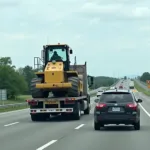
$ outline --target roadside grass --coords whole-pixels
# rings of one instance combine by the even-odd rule
[[[146,90],[140,86],[137,82],[134,82],[134,85],[136,89],[140,92],[144,93],[145,95],[150,96],[150,91],[148,90]]]
[[[20,95],[15,98],[17,99],[12,99],[8,100],[0,101],[0,105],[13,104],[18,103],[22,103],[27,101],[25,100],[32,98],[32,96],[30,95]]]
[[[97,93],[92,93],[94,94],[90,94],[91,97],[95,97]]]
[[[16,99],[0,101],[0,105],[5,105],[9,104],[22,103],[26,102],[26,100],[32,98],[31,95],[20,95],[16,97]],[[15,110],[19,110],[27,108],[29,108],[28,104],[24,105],[20,105],[7,107],[0,107],[0,113],[5,112],[14,111]]]
[[[18,110],[29,108],[29,106],[27,105],[25,106],[20,106],[7,108],[0,108],[0,113],[5,112],[13,111]]]

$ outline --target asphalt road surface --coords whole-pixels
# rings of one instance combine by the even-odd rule
[[[49,121],[45,122],[31,122],[29,114],[29,110],[25,110],[9,113],[0,114],[0,149],[3,150],[150,150],[150,98],[145,96],[140,93],[136,93],[139,98],[140,96],[143,100],[141,111],[141,131],[136,131],[130,126],[124,127],[126,126],[111,126],[107,127],[100,131],[95,131],[93,127],[93,119],[94,97],[92,100],[92,107],[91,114],[86,116],[82,116],[80,121],[75,121],[61,120],[61,118],[55,118]],[[128,83],[123,83],[127,89]],[[119,86],[120,82],[116,85]]]

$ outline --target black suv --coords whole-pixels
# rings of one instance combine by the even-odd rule
[[[108,90],[103,93],[100,98],[95,100],[96,104],[94,112],[94,129],[96,130],[100,130],[100,128],[107,124],[117,124],[115,125],[122,124],[128,125],[130,124],[134,126],[135,130],[140,130],[140,111],[139,104],[137,104],[142,102],[142,100],[140,99],[136,99],[133,93],[127,90]]]

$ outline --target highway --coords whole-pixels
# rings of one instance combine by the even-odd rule
[[[61,118],[57,117],[45,122],[32,122],[30,119],[29,110],[25,110],[17,111],[12,113],[8,113],[0,114],[0,149],[3,150],[142,150],[149,150],[150,148],[150,98],[145,96],[141,93],[136,92],[136,96],[137,96],[143,99],[143,102],[141,108],[141,130],[136,131],[130,126],[127,127],[123,126],[113,126],[107,127],[100,131],[95,131],[93,127],[93,109],[95,105],[93,96],[92,101],[92,105],[91,114],[86,116],[85,115],[80,118],[82,119],[78,121],[66,120],[62,120]],[[128,89],[128,82],[123,84]],[[117,85],[117,88],[120,84],[121,80]]]

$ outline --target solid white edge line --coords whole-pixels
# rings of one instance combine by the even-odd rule
[[[49,146],[55,143],[56,141],[57,143],[57,140],[53,140],[51,141],[37,149],[35,150],[43,150]]]
[[[142,109],[148,116],[149,117],[150,117],[150,113],[140,104],[139,104]]]
[[[149,117],[150,117],[150,113],[142,106],[143,105],[139,103],[139,104],[142,109],[148,116]],[[135,90],[138,92],[139,92],[137,89]]]
[[[13,123],[9,123],[11,124],[3,125],[6,127],[17,124],[20,122],[15,122]]]
[[[74,129],[79,129],[85,125],[86,124],[82,124],[78,126]]]

